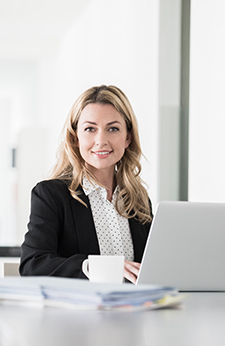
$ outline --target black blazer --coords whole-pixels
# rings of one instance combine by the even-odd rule
[[[38,183],[32,191],[31,198],[31,211],[30,220],[28,224],[28,232],[26,233],[24,242],[21,247],[21,252],[20,275],[25,276],[41,275],[80,278],[86,278],[81,269],[83,260],[87,258],[89,254],[100,254],[99,246],[92,214],[89,200],[80,186],[80,198],[86,203],[87,207],[72,197],[65,182],[58,180],[49,180]],[[135,261],[141,262],[142,257],[147,238],[149,231],[150,223],[143,225],[132,217],[129,222],[134,248]]]

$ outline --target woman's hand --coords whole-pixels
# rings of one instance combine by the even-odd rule
[[[136,282],[140,267],[140,263],[129,261],[125,260],[124,269],[124,277],[130,281],[131,282],[135,284]]]

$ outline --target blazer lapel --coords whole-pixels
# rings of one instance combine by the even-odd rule
[[[95,228],[92,214],[90,204],[88,198],[80,187],[81,194],[78,196],[86,203],[87,207],[78,201],[73,198],[71,202],[73,212],[73,216],[76,229],[77,239],[78,244],[80,253],[87,254],[100,254],[100,251],[96,232]]]

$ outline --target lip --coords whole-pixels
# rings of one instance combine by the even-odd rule
[[[100,158],[105,158],[109,156],[112,152],[113,151],[109,151],[105,150],[103,151],[92,151],[93,154]]]

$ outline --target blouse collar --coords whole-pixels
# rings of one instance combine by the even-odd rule
[[[97,192],[101,195],[102,198],[107,199],[107,192],[105,188],[93,182],[93,183],[90,182],[84,174],[82,185],[85,195],[87,196],[92,193]],[[119,186],[117,185],[113,193],[112,199],[112,203],[114,204],[118,194],[120,190]]]

